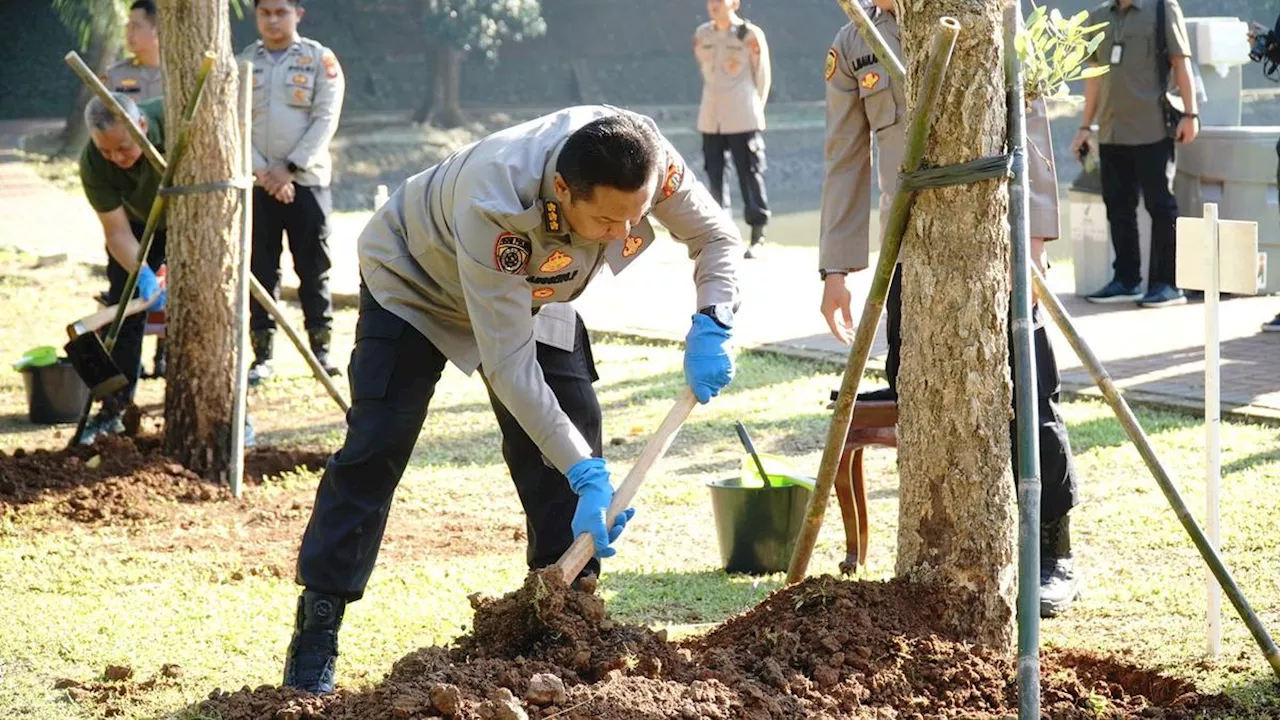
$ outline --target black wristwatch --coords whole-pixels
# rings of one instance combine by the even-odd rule
[[[698,312],[709,317],[720,326],[725,329],[732,329],[734,322],[734,311],[729,303],[719,303],[700,309]]]
[[[286,164],[286,167],[289,172],[295,174],[301,169],[293,162],[289,160]]]

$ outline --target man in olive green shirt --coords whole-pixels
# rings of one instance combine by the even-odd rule
[[[80,157],[80,175],[85,195],[102,224],[108,256],[107,274],[110,284],[107,300],[112,304],[119,303],[129,274],[136,266],[141,237],[160,182],[160,174],[143,156],[142,151],[120,119],[97,97],[86,106],[85,117],[91,140]],[[102,406],[78,440],[89,445],[99,435],[123,432],[123,411],[132,401],[140,371],[142,342],[145,329],[145,313],[128,317],[121,328],[112,352],[113,358],[129,382],[126,388],[102,401]],[[163,218],[156,232],[145,264],[138,273],[137,296],[155,299],[150,309],[159,310],[164,307],[165,293],[156,273],[164,264],[166,238]],[[125,94],[113,93],[115,98],[158,150],[164,148],[163,108],[161,98],[137,104]]]
[[[1187,298],[1175,285],[1175,226],[1178,209],[1172,190],[1175,165],[1175,143],[1191,143],[1197,135],[1199,123],[1186,28],[1178,0],[1109,0],[1092,11],[1088,25],[1107,23],[1091,63],[1108,66],[1108,73],[1086,80],[1083,122],[1071,146],[1077,158],[1097,123],[1101,183],[1115,252],[1114,279],[1086,299],[1095,303],[1139,302],[1142,307],[1160,307],[1185,303]],[[1148,286],[1145,295],[1141,289],[1141,258],[1136,210],[1140,193],[1152,220]],[[1173,77],[1186,114],[1175,127],[1165,123],[1165,100],[1169,76]]]

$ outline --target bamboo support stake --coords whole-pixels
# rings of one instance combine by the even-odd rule
[[[1059,299],[1053,294],[1039,270],[1033,267],[1035,292],[1091,376],[1145,462],[1181,524],[1257,643],[1275,675],[1280,679],[1280,651],[1236,583],[1220,556],[1190,512],[1166,469],[1160,461],[1136,418],[1100,362],[1075,328]]]
[[[100,80],[82,59],[76,51],[70,51],[63,59],[97,97],[122,121],[128,126],[134,125],[132,121],[108,88]],[[148,162],[157,170],[164,171],[165,161],[153,144],[146,140],[145,135],[140,133],[134,135],[136,141],[141,134],[142,140],[139,144]]]
[[[1017,680],[1020,720],[1038,720],[1040,716],[1039,607],[1040,527],[1042,484],[1039,472],[1038,411],[1030,267],[1037,259],[1030,256],[1029,199],[1026,169],[1026,124],[1023,68],[1015,48],[1015,39],[1022,26],[1020,0],[1013,0],[1006,6],[1004,20],[1004,52],[1008,115],[1008,148],[1013,157],[1013,180],[1009,183],[1010,205],[1012,288],[1011,316],[1016,426],[1018,513],[1018,584],[1017,607],[1018,648]]]
[[[858,385],[864,372],[884,304],[915,195],[915,191],[900,191],[895,194],[881,242],[880,253],[870,291],[858,325],[831,421],[818,475],[788,569],[787,583],[796,583],[803,579],[816,542],[838,469],[840,455],[851,424]],[[903,170],[909,173],[918,169],[923,159],[934,111],[960,27],[956,19],[945,17],[939,20],[928,56],[928,62],[905,142]]]
[[[215,53],[206,52],[197,74],[195,88],[190,102],[185,110],[171,154],[172,162],[166,163],[131,117],[123,115],[123,125],[151,162],[153,152],[157,163],[153,163],[161,172],[158,190],[171,186],[176,168],[186,150],[192,119],[199,106],[208,77],[216,60]],[[139,270],[145,263],[154,240],[154,236],[167,205],[167,196],[158,192],[152,204],[140,242],[135,268],[127,278],[121,294],[122,299],[131,298],[136,289]],[[128,302],[120,302],[118,306],[117,314],[107,334],[104,345],[109,353],[113,348],[124,320]],[[70,445],[74,446],[83,432],[92,406],[92,397],[85,403],[76,431],[71,437]],[[96,76],[91,73],[82,77],[100,97],[105,88]],[[74,52],[68,54],[66,59],[73,69],[84,64]],[[104,101],[122,113],[122,109],[108,93]]]
[[[350,410],[350,406],[306,342],[287,319],[272,296],[251,273],[248,278],[253,299],[265,308],[294,344],[306,361],[317,379],[344,413]]]
[[[857,28],[862,38],[866,41],[889,74],[891,82],[897,84],[905,90],[907,87],[905,70],[901,61],[889,47],[872,20],[860,3],[854,0],[837,0],[837,2]]]
[[[235,325],[236,341],[234,396],[232,418],[232,439],[230,477],[230,486],[233,497],[240,498],[242,494],[245,446],[248,354],[249,283],[252,228],[252,185],[241,188],[241,221],[239,230],[240,252],[236,291],[235,313],[237,320]],[[246,61],[240,64],[239,128],[241,143],[241,171],[244,177],[252,175],[252,62]]]

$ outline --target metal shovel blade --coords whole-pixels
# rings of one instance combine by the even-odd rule
[[[127,380],[107,351],[100,338],[94,333],[87,333],[76,337],[68,342],[63,348],[77,373],[89,388],[92,396],[96,399],[102,399],[128,386]]]

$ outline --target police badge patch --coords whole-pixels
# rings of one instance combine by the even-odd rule
[[[500,271],[510,274],[522,274],[526,272],[532,249],[532,241],[513,233],[504,232],[497,237],[494,253],[495,265]]]
[[[678,190],[682,183],[684,172],[684,168],[673,155],[668,155],[668,163],[661,191],[661,198],[666,199],[670,197]]]
[[[837,54],[835,48],[833,47],[827,51],[824,73],[824,80],[829,81],[833,76],[837,67]]]

